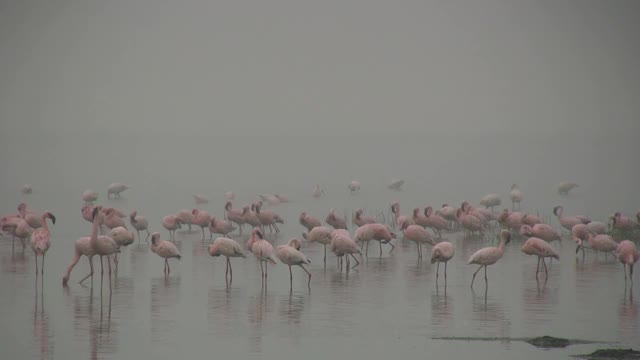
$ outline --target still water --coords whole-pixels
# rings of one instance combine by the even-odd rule
[[[267,237],[275,246],[302,234],[296,218],[303,209],[323,219],[330,207],[349,214],[357,207],[365,207],[370,215],[385,210],[392,201],[399,200],[405,215],[414,207],[478,199],[487,192],[502,192],[504,202],[511,182],[534,169],[512,167],[506,180],[497,165],[510,165],[498,153],[486,166],[495,166],[493,180],[489,176],[456,188],[459,175],[471,170],[455,166],[458,154],[433,160],[431,168],[412,168],[384,157],[390,150],[363,142],[361,146],[335,144],[331,154],[344,153],[333,169],[328,165],[322,172],[301,161],[286,173],[283,166],[259,171],[260,159],[240,155],[242,169],[230,167],[235,162],[222,152],[214,156],[212,149],[225,148],[220,144],[205,144],[211,156],[195,155],[196,144],[181,143],[181,150],[160,148],[160,152],[178,151],[186,155],[168,165],[144,152],[157,142],[148,138],[144,144],[133,145],[139,158],[128,160],[122,169],[113,168],[110,156],[126,159],[132,148],[114,148],[108,155],[87,145],[86,152],[71,151],[89,144],[60,144],[56,150],[65,160],[47,152],[27,159],[50,169],[52,182],[37,181],[37,169],[26,168],[35,191],[25,199],[34,210],[51,210],[56,216],[51,249],[46,255],[44,281],[36,279],[33,253],[18,246],[12,252],[11,239],[0,239],[0,346],[6,359],[107,359],[196,358],[295,358],[316,359],[339,358],[371,359],[399,357],[563,359],[607,346],[630,347],[640,345],[639,283],[632,292],[625,289],[621,263],[588,253],[585,261],[576,260],[574,243],[567,238],[557,247],[561,254],[560,262],[553,261],[547,283],[535,283],[536,259],[520,253],[521,240],[513,240],[500,263],[488,268],[488,288],[480,275],[472,291],[469,286],[474,268],[465,261],[474,251],[495,241],[463,238],[462,233],[446,233],[444,237],[455,244],[456,255],[449,265],[446,290],[442,276],[436,285],[435,268],[427,261],[417,262],[415,245],[398,239],[395,252],[378,257],[377,245],[370,248],[369,258],[348,274],[339,271],[332,255],[323,269],[321,245],[304,243],[302,251],[311,259],[311,290],[306,289],[307,275],[295,267],[293,289],[290,293],[288,268],[281,264],[270,266],[267,291],[261,287],[259,263],[251,255],[244,259],[232,259],[234,282],[226,287],[224,258],[210,258],[200,232],[178,232],[176,243],[183,256],[181,261],[171,260],[171,275],[163,277],[163,260],[151,252],[144,240],[123,250],[111,289],[97,271],[91,288],[77,283],[89,270],[84,257],[72,273],[68,288],[61,287],[62,277],[73,256],[73,242],[79,237],[89,235],[92,226],[80,217],[81,192],[88,187],[101,191],[101,203],[128,211],[136,209],[149,219],[151,230],[169,236],[159,223],[162,216],[192,206],[191,193],[205,193],[212,202],[200,207],[222,217],[224,190],[233,190],[238,196],[234,206],[244,205],[263,192],[285,192],[293,201],[273,208],[285,219],[281,234]],[[596,187],[581,176],[585,185],[569,198],[561,199],[554,192],[552,180],[565,181],[547,172],[520,182],[526,197],[524,209],[549,215],[551,206],[562,203],[572,213],[583,213],[601,221],[614,208],[632,211],[624,206],[636,201],[618,193],[607,197],[588,190]],[[379,159],[386,159],[394,171],[376,177],[374,171],[345,171],[352,159],[343,151],[352,147]],[[603,342],[549,350],[538,349],[524,342],[506,340],[544,335]],[[278,160],[291,164],[286,148],[318,154],[322,145],[311,142],[303,146],[294,141],[270,143]],[[29,179],[4,174],[17,185],[2,187],[3,212],[12,212],[21,198],[16,189]],[[134,186],[119,199],[106,201],[104,188],[112,181],[130,182]],[[405,192],[385,190],[385,181],[399,173],[408,179]],[[314,182],[313,176],[328,190],[325,198],[313,199],[310,192]],[[345,186],[353,177],[364,183],[362,192],[350,197]],[[441,337],[501,338],[495,341],[445,340]],[[17,160],[4,159],[6,169],[19,169]],[[449,168],[452,181],[435,170]],[[99,163],[90,161],[99,152],[104,156]],[[572,171],[589,176],[589,172],[578,167]],[[95,146],[104,150],[104,139]],[[232,237],[246,241],[247,235]]]

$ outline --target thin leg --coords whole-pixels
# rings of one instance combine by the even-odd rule
[[[545,282],[548,277],[548,269],[545,261],[544,258],[542,258],[542,262],[544,266],[545,272]]]
[[[43,276],[44,270],[44,265],[45,253],[42,254],[42,260],[41,273]]]
[[[226,260],[228,261],[229,268],[230,278],[230,282],[232,282],[233,275],[232,273],[232,269],[230,261],[230,259]]]
[[[148,238],[150,235],[149,231],[147,230],[146,229],[147,235],[145,239],[145,242],[148,242]]]
[[[36,269],[35,274],[36,272],[36,278],[38,275],[38,266],[37,255],[36,253],[34,257],[35,261],[35,265]]]
[[[265,278],[264,274],[263,263],[264,262],[260,261],[261,271],[261,278],[264,283],[264,276]]]
[[[379,241],[379,256],[381,259],[382,255],[382,243],[383,242]]]
[[[485,280],[486,285],[488,285],[487,270],[487,266],[484,266],[485,272],[484,270]]]
[[[229,259],[227,256],[226,263],[225,278],[226,279],[228,278],[229,268]]]
[[[300,266],[308,275],[308,288],[310,289],[311,274],[307,270],[303,265],[300,265]]]
[[[93,268],[92,257],[89,257],[88,260],[89,260],[90,268],[90,273],[81,280],[80,279],[79,284],[82,284],[83,281],[90,277],[92,278],[93,274]]]
[[[471,287],[472,289],[474,281],[477,274],[483,267],[483,265],[482,265],[474,272],[472,280]]]
[[[110,286],[111,288],[111,267],[110,258],[111,257],[107,256],[108,264],[109,272],[109,276]]]
[[[265,260],[265,282],[268,276],[268,264]]]
[[[445,271],[444,275],[445,279],[445,285],[446,287],[447,277],[447,262],[445,262]]]
[[[538,259],[536,271],[536,279],[538,278],[539,268],[541,258],[539,256]]]
[[[102,277],[104,272],[103,261],[103,256],[100,256],[101,268],[101,277]]]
[[[289,267],[290,277],[290,291],[292,288],[292,274],[291,265],[287,266]]]
[[[326,269],[326,243],[324,246],[324,266]]]
[[[170,264],[168,263],[168,259],[165,259],[167,266],[167,274],[170,274]]]
[[[438,280],[439,274],[439,266],[440,262],[437,262],[437,268],[436,277],[436,281]]]
[[[368,257],[368,253],[369,241],[366,242],[365,256]]]
[[[350,255],[354,260],[356,263],[352,268],[352,269],[359,265],[360,263],[357,259],[353,254],[350,254]]]

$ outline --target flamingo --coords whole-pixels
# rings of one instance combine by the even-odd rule
[[[319,186],[321,185],[316,184],[313,188],[312,192],[312,196],[315,198],[317,198],[321,197],[325,193],[323,189]]]
[[[90,267],[90,273],[78,282],[80,284],[88,278],[93,276],[93,264],[92,260],[95,253],[94,249],[91,244],[91,236],[86,237],[82,237],[76,240],[74,248],[74,258],[72,262],[68,268],[66,273],[63,277],[63,286],[67,286],[71,273],[73,269],[79,261],[82,256],[86,256],[88,258]],[[96,233],[95,236],[98,237],[97,232],[98,232],[99,224],[95,228]]]
[[[243,251],[241,245],[234,240],[225,237],[221,237],[215,240],[213,244],[209,244],[208,249],[210,256],[215,257],[222,255],[226,257],[226,264],[225,279],[230,282],[232,282],[232,270],[230,260],[231,257],[238,257],[247,258]],[[228,278],[230,274],[230,280]]]
[[[103,261],[103,257],[106,256],[107,258],[109,269],[109,279],[111,285],[111,269],[110,256],[118,252],[119,252],[117,243],[109,236],[97,236],[97,233],[100,222],[100,217],[105,216],[101,213],[103,207],[99,205],[94,208],[92,213],[93,219],[93,226],[90,241],[90,245],[96,255],[100,256],[101,270],[101,275],[102,277],[104,272]]]
[[[322,224],[320,220],[315,217],[314,217],[306,212],[301,212],[299,218],[299,223],[309,231],[310,231],[315,227],[321,226]]]
[[[331,241],[330,246],[330,250],[340,259],[339,262],[340,267],[342,270],[342,259],[346,254],[347,258],[347,272],[349,269],[349,256],[355,260],[356,264],[350,269],[352,269],[359,265],[360,263],[354,255],[355,254],[359,254],[362,258],[362,252],[360,248],[354,240],[350,236],[347,230],[342,229],[338,229],[333,232]]]
[[[403,215],[401,215],[400,211],[400,207],[398,202],[395,202],[391,204],[391,211],[394,215],[395,218],[392,225],[395,227],[402,228],[403,224],[406,223],[409,225],[415,224],[414,223],[413,219]]]
[[[247,206],[243,207],[243,216],[245,223],[249,224],[250,225],[254,228],[260,227],[263,225],[262,224],[255,211],[255,204],[250,205],[252,206]]]
[[[334,209],[332,209],[334,208],[330,209],[329,213],[325,219],[325,222],[331,226],[335,229],[342,229],[347,230],[347,227],[346,220],[337,216]]]
[[[176,230],[181,228],[182,222],[176,215],[166,215],[162,220],[162,226],[169,231],[171,241],[175,241],[175,232]]]
[[[284,264],[288,265],[290,274],[290,291],[292,288],[292,275],[291,266],[296,265],[302,268],[308,275],[308,288],[310,289],[311,274],[307,270],[304,266],[310,264],[309,260],[303,253],[299,251],[300,245],[299,240],[295,239],[291,239],[287,245],[282,245],[278,246],[276,250],[276,254],[279,260]]]
[[[388,186],[389,189],[393,190],[398,191],[402,190],[402,186],[404,185],[405,181],[406,180],[400,179],[393,179]]]
[[[518,206],[518,209],[520,209],[521,203],[522,202],[524,197],[522,192],[519,188],[517,184],[513,184],[510,191],[509,196],[512,203],[512,209],[515,209],[515,205],[517,202]]]
[[[476,276],[479,271],[484,267],[485,271],[485,283],[488,287],[487,270],[487,266],[495,264],[499,259],[503,257],[505,245],[509,243],[511,239],[511,233],[506,230],[502,230],[500,234],[501,239],[498,247],[489,247],[483,248],[475,252],[469,259],[467,264],[475,264],[480,265],[478,269],[474,272],[471,285],[471,288],[473,288],[473,284]]]
[[[424,211],[424,214],[426,218],[426,226],[431,228],[438,236],[440,239],[442,236],[441,231],[446,229],[448,225],[447,220],[441,216],[436,214],[433,214],[433,210],[431,206],[427,206]]]
[[[273,206],[278,205],[280,202],[280,200],[276,195],[272,194],[260,194],[259,197],[260,197],[262,201],[266,202],[268,205]]]
[[[109,235],[116,243],[118,248],[118,252],[115,253],[114,262],[117,266],[118,262],[118,255],[119,251],[120,247],[124,246],[126,247],[134,242],[135,236],[132,232],[123,227],[116,227],[110,231]]]
[[[193,223],[194,217],[192,210],[185,209],[181,209],[176,216],[181,222],[181,225],[187,225],[188,227],[188,232],[191,232],[191,228]]]
[[[303,238],[311,242],[317,242],[323,245],[324,249],[324,264],[326,268],[326,251],[327,245],[331,244],[333,229],[325,226],[317,226],[312,229],[307,233],[302,234]]]
[[[465,200],[461,205],[462,211],[467,214],[476,217],[481,222],[483,227],[487,225],[489,221],[494,219],[492,212],[486,209],[478,209],[472,206]]]
[[[25,195],[32,194],[33,190],[32,186],[28,184],[25,184],[21,189],[21,193]]]
[[[19,203],[18,210],[21,218],[25,220],[31,228],[37,229],[42,227],[44,223],[42,220],[42,216],[34,212],[27,210],[27,206],[26,203]]]
[[[108,186],[107,193],[107,198],[110,199],[112,194],[115,198],[120,198],[121,196],[120,194],[128,189],[132,188],[131,187],[125,184],[121,183],[113,183]]]
[[[348,186],[349,190],[352,195],[356,192],[360,190],[360,182],[356,180],[352,180]]]
[[[583,224],[588,224],[591,220],[584,216],[563,216],[563,206],[556,206],[553,210],[554,215],[556,215],[561,225],[567,230],[571,231],[574,225],[582,223]]]
[[[627,280],[626,267],[629,266],[629,276],[631,284],[631,287],[633,287],[633,270],[634,264],[640,260],[640,253],[637,249],[636,245],[631,241],[627,240],[623,240],[617,247],[616,251],[618,259],[623,265],[623,271],[625,275],[625,285],[626,287]]]
[[[226,200],[230,201],[234,199],[234,193],[232,191],[229,191],[225,192],[224,196]]]
[[[113,208],[108,208],[103,211],[104,217],[103,221],[107,228],[112,229],[119,227],[125,227],[126,229],[126,225],[123,219],[117,214]]]
[[[577,246],[576,251],[576,255],[581,248],[582,250],[583,260],[585,256],[584,246],[581,246],[584,241],[587,241],[588,235],[591,233],[587,225],[581,223],[574,226],[571,231],[572,238]]]
[[[269,242],[264,239],[264,235],[260,229],[254,229],[252,233],[252,239],[255,239],[250,249],[260,263],[261,267],[263,285],[267,278],[267,263],[271,262],[274,266],[276,263],[273,246]],[[263,268],[263,261],[265,264],[265,268]]]
[[[428,221],[426,217],[423,213],[420,213],[420,208],[414,208],[413,210],[412,219],[415,224],[423,227],[427,227]]]
[[[243,215],[243,211],[232,209],[232,202],[228,200],[225,204],[225,218],[230,221],[238,225],[239,229],[239,233],[241,236],[242,232],[242,227],[245,222],[246,224],[246,220],[245,220]]]
[[[279,203],[286,203],[290,202],[290,201],[287,195],[283,194],[274,194],[274,196],[278,199]]]
[[[559,184],[558,185],[557,190],[558,194],[563,195],[568,195],[571,190],[579,186],[578,185],[578,184],[571,182],[563,182]]]
[[[379,241],[380,257],[382,256],[382,244],[389,244],[391,247],[390,253],[395,247],[391,241],[393,239],[397,237],[386,225],[378,223],[374,223],[372,224],[366,224],[358,228],[355,233],[353,241],[357,242],[361,242],[363,246],[366,241],[367,247],[365,250],[365,256],[368,256],[368,245],[371,240]]]
[[[170,267],[167,259],[174,258],[181,259],[181,255],[174,243],[166,240],[160,240],[160,233],[154,232],[151,236],[151,243],[150,250],[155,253],[162,258],[164,258],[165,265],[164,270],[164,274],[166,275],[170,274]]]
[[[620,212],[615,212],[614,216],[611,217],[612,225],[613,228],[622,231],[631,231],[635,228],[638,227],[638,223],[635,222],[630,218],[624,215]]]
[[[534,255],[538,257],[538,261],[536,271],[536,281],[538,277],[540,261],[543,263],[545,271],[545,281],[548,277],[548,271],[546,263],[544,259],[545,257],[555,258],[559,261],[559,255],[551,245],[546,241],[542,239],[534,237],[531,237],[522,245],[521,250],[524,253],[528,255]]]
[[[604,234],[608,233],[608,228],[607,224],[597,221],[594,221],[590,222],[586,225],[589,231],[590,232],[596,235],[599,234]]]
[[[85,190],[82,194],[82,199],[86,204],[90,204],[95,202],[97,199],[99,194],[98,193],[98,192],[88,189],[89,190]]]
[[[145,243],[150,235],[148,228],[148,222],[146,218],[137,214],[137,210],[134,210],[130,215],[130,223],[133,228],[137,231],[139,243],[140,241],[140,231],[146,231],[147,235],[145,239]]]
[[[523,216],[521,221],[523,225],[525,224],[531,226],[533,226],[537,224],[542,224],[543,222],[541,218],[535,215],[525,213]]]
[[[476,217],[472,215],[467,214],[460,209],[457,209],[456,214],[459,222],[465,230],[471,233],[478,232],[482,233],[484,227],[481,221]]]
[[[525,224],[520,227],[520,235],[535,238],[539,238],[550,243],[553,241],[561,241],[562,239],[560,234],[554,228],[549,225],[545,224],[537,224],[533,226],[527,225]]]
[[[36,270],[36,277],[38,272],[38,264],[37,257],[42,255],[42,266],[41,273],[43,276],[44,270],[44,257],[50,246],[51,242],[51,236],[46,219],[49,218],[55,226],[56,219],[54,215],[48,211],[45,211],[42,215],[41,221],[43,225],[42,228],[37,229],[32,232],[31,237],[30,244],[35,256]]]
[[[257,201],[255,208],[255,213],[263,227],[268,225],[271,233],[273,227],[278,234],[280,231],[276,224],[279,223],[284,224],[283,219],[277,214],[272,211],[268,210],[262,210],[262,201]]]
[[[201,227],[202,235],[202,240],[205,240],[205,234],[204,229],[208,227],[211,221],[211,217],[207,211],[202,211],[198,209],[194,209],[192,210],[193,218],[193,224]]]
[[[373,217],[367,216],[363,216],[363,214],[364,210],[360,208],[355,211],[352,221],[354,225],[361,226],[368,224],[376,223],[376,221]]]
[[[498,194],[489,194],[485,196],[480,200],[480,205],[485,206],[485,208],[489,209],[489,208],[493,211],[494,207],[502,205],[501,204],[501,199]]]
[[[192,194],[193,197],[196,205],[208,204],[209,200],[204,196],[199,194]]]
[[[453,226],[458,220],[455,208],[445,203],[444,203],[441,208],[436,211],[436,214],[441,216],[447,220],[449,221],[451,229]]]
[[[29,226],[27,222],[22,219],[19,219],[13,231],[13,235],[18,238],[21,242],[23,250],[25,249],[26,245],[26,239],[30,238],[32,234],[35,230]]]
[[[209,225],[210,237],[211,239],[214,233],[219,234],[227,237],[229,233],[233,232],[235,229],[230,221],[222,220],[223,219],[218,219],[214,216],[211,216],[211,220]]]
[[[432,248],[431,257],[431,264],[436,262],[439,264],[437,265],[436,282],[439,276],[439,265],[442,261],[445,265],[445,283],[446,285],[447,273],[447,264],[449,260],[453,257],[455,252],[453,245],[449,242],[444,241],[438,243]]]
[[[512,212],[508,210],[510,209],[505,208],[498,218],[498,222],[505,227],[513,231],[519,229],[522,225],[525,214],[521,212]]]
[[[429,244],[433,247],[435,245],[433,240],[430,234],[426,229],[419,225],[411,225],[404,223],[402,228],[404,239],[406,239],[415,242],[417,246],[418,255],[418,259],[421,260],[422,258],[422,244]]]
[[[617,248],[618,245],[613,239],[610,235],[594,235],[588,232],[587,236],[587,240],[590,248],[597,252],[604,252],[606,260],[608,253],[614,252]],[[583,240],[579,240],[578,245],[576,249],[576,255],[580,249],[584,247]]]

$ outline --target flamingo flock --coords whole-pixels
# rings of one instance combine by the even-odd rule
[[[535,280],[543,268],[545,283],[549,275],[548,259],[560,260],[559,254],[552,244],[563,242],[563,233],[539,215],[522,211],[523,193],[515,183],[510,190],[511,209],[495,210],[502,203],[499,195],[494,193],[481,197],[478,208],[465,200],[457,208],[446,203],[434,211],[433,206],[415,207],[409,216],[401,215],[399,202],[390,203],[390,216],[369,216],[364,208],[356,208],[348,225],[346,214],[340,214],[332,207],[323,219],[307,211],[301,211],[297,220],[304,230],[301,240],[293,238],[283,244],[275,245],[281,231],[278,225],[286,222],[274,209],[291,201],[285,194],[261,194],[256,201],[238,208],[233,207],[233,193],[227,191],[221,218],[200,208],[181,210],[163,217],[159,223],[168,231],[168,240],[163,240],[159,232],[150,232],[150,222],[134,208],[127,216],[121,209],[96,204],[98,193],[89,189],[82,194],[81,216],[92,226],[90,235],[79,238],[74,244],[72,261],[63,277],[63,285],[67,287],[73,270],[83,256],[89,260],[89,273],[79,280],[81,284],[89,278],[93,281],[93,256],[100,256],[101,278],[105,271],[104,260],[105,256],[110,284],[112,272],[111,259],[118,267],[118,254],[135,241],[142,242],[141,232],[146,232],[145,240],[151,252],[163,259],[165,276],[171,276],[170,259],[181,259],[182,255],[176,245],[176,230],[191,232],[191,225],[199,227],[202,241],[212,241],[207,248],[209,256],[226,258],[225,279],[228,287],[233,281],[231,258],[246,258],[250,252],[260,264],[262,284],[267,287],[269,267],[281,263],[289,267],[289,289],[293,289],[293,267],[300,267],[307,275],[307,288],[311,288],[313,261],[303,253],[303,247],[323,245],[322,267],[327,268],[327,249],[334,254],[340,271],[352,272],[369,254],[368,248],[372,240],[378,243],[378,257],[383,258],[383,245],[389,247],[388,256],[392,256],[398,241],[414,243],[418,262],[422,262],[424,246],[431,247],[430,263],[436,266],[436,283],[439,278],[440,263],[444,265],[445,288],[447,281],[447,265],[455,256],[455,243],[444,238],[448,233],[463,231],[465,237],[479,242],[497,236],[497,245],[481,247],[466,260],[466,264],[478,266],[471,276],[471,289],[478,273],[484,269],[485,286],[488,286],[488,267],[497,264],[504,255],[506,247],[515,239],[523,241],[520,249],[523,254],[537,257]],[[640,231],[640,211],[633,218],[618,211],[610,216],[607,223],[595,221],[583,215],[566,215],[562,205],[551,208],[560,228],[569,231],[576,246],[576,255],[581,251],[584,260],[586,249],[605,254],[605,262],[610,254],[623,264],[625,280],[633,284],[633,266],[640,258],[636,243],[630,240],[616,240],[623,236],[636,236]],[[0,217],[0,228],[5,233],[20,241],[24,252],[27,238],[34,254],[36,274],[44,275],[44,258],[52,243],[50,224],[56,225],[56,217],[49,211],[38,213],[23,202],[17,206],[18,212]],[[130,186],[115,182],[107,188],[107,198],[117,198]],[[564,183],[557,190],[566,196],[578,184]],[[356,197],[361,185],[354,179],[348,186],[349,192]],[[201,195],[193,195],[196,205],[207,205],[210,201]],[[245,226],[251,227],[251,234],[245,244],[241,235]],[[317,199],[325,192],[316,184],[311,195]],[[404,181],[397,181],[388,189],[399,190]],[[276,239],[266,239],[266,229]],[[214,233],[222,236],[213,240]],[[204,232],[209,229],[209,238]]]

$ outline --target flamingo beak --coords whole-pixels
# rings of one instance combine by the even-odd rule
[[[56,223],[56,219],[54,215],[50,214],[49,215],[50,220],[51,218],[52,224],[55,224]]]

